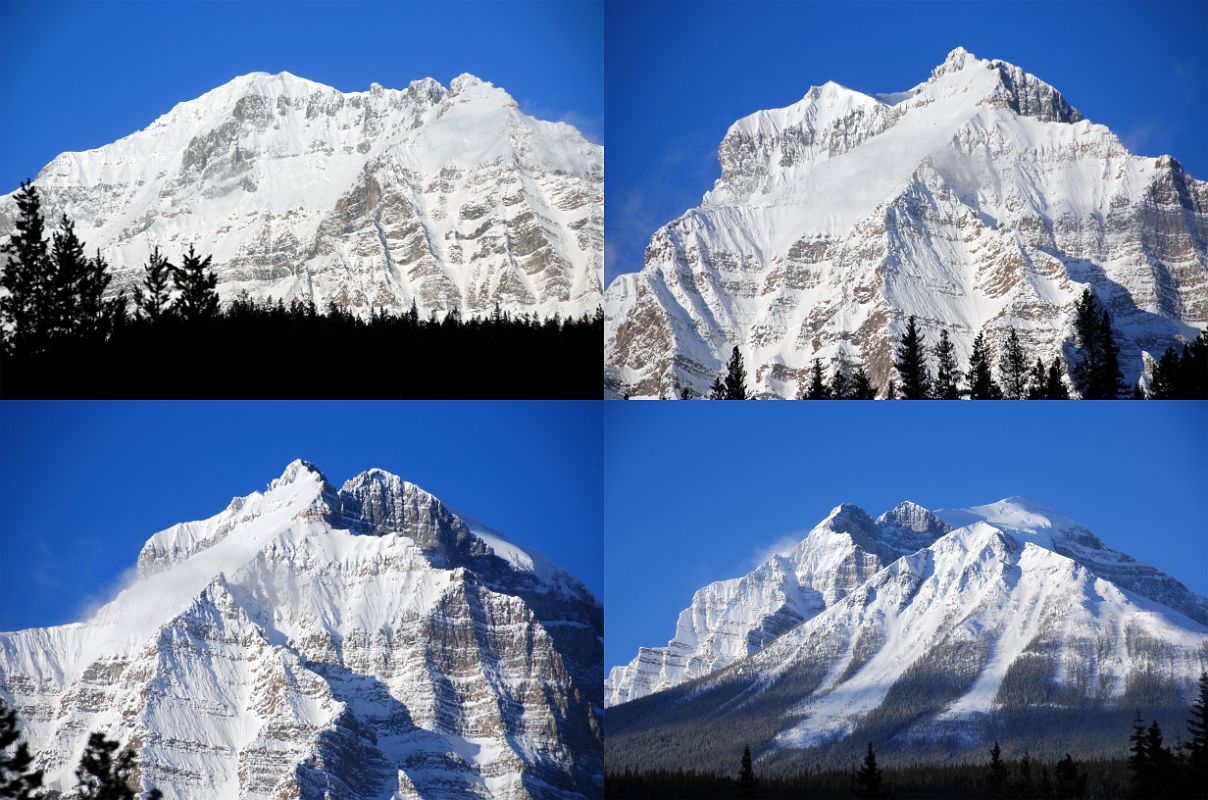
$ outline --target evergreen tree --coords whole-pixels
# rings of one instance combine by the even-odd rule
[[[756,781],[753,770],[751,756],[749,746],[745,746],[742,758],[738,782],[738,797],[747,800],[753,800],[756,796]]]
[[[52,280],[46,310],[48,315],[47,325],[51,340],[63,338],[76,332],[81,316],[81,291],[89,269],[89,260],[85,254],[83,244],[76,235],[72,221],[65,214],[61,217],[59,228],[52,237],[50,276]]]
[[[896,385],[894,379],[890,378],[887,385],[886,392],[886,400],[894,400],[898,399],[898,394]]]
[[[33,762],[26,742],[22,741],[18,727],[16,711],[8,707],[4,700],[0,698],[0,797],[22,800],[33,800],[43,796],[40,790],[43,781],[42,770],[31,770]]]
[[[78,783],[76,788],[81,800],[135,800],[140,795],[130,786],[137,770],[134,753],[128,748],[118,753],[118,742],[107,739],[103,734],[94,732],[90,736],[76,773]],[[147,800],[156,800],[162,796],[159,790],[152,789],[147,795]]]
[[[169,283],[175,273],[175,267],[160,253],[159,248],[155,247],[149,257],[148,262],[145,266],[142,281],[135,289],[133,294],[138,316],[156,323],[170,308],[170,294]],[[334,310],[334,301],[329,301],[332,305]]]
[[[1055,357],[1048,368],[1047,375],[1045,393],[1045,399],[1054,400],[1069,400],[1069,393],[1062,379],[1063,367],[1060,357]]]
[[[1086,773],[1078,768],[1069,753],[1066,753],[1064,758],[1056,765],[1055,772],[1054,795],[1060,800],[1077,800],[1086,797],[1088,779]]]
[[[1139,709],[1133,723],[1133,729],[1130,735],[1130,742],[1128,764],[1133,777],[1133,797],[1142,800],[1153,797],[1153,767],[1146,745],[1146,734],[1144,725]]]
[[[746,374],[742,356],[737,345],[733,349],[731,358],[727,366],[727,374],[724,382],[725,388],[725,400],[748,400],[746,385]]]
[[[865,758],[861,768],[856,774],[855,779],[857,787],[857,797],[863,800],[878,800],[886,796],[881,792],[882,778],[881,772],[877,765],[873,745],[869,741]]]
[[[1177,382],[1179,396],[1184,399],[1208,399],[1208,330],[1203,330],[1195,339],[1184,346],[1180,364],[1180,376]]]
[[[811,381],[807,391],[803,399],[814,400],[822,400],[831,399],[830,391],[827,385],[824,377],[820,359],[815,358],[813,364]]]
[[[968,375],[969,391],[970,398],[976,400],[990,400],[1001,399],[1001,392],[992,377],[983,333],[979,332],[974,340]]]
[[[1208,672],[1202,672],[1198,684],[1198,693],[1192,704],[1190,717],[1187,723],[1189,740],[1183,747],[1187,763],[1188,783],[1188,796],[1203,797],[1208,796]]]
[[[1015,400],[1024,399],[1027,389],[1028,370],[1025,355],[1016,330],[1013,326],[1009,330],[1008,336],[999,360],[999,371],[1002,381],[1002,393],[1004,398]]]
[[[1173,784],[1175,762],[1170,749],[1164,746],[1162,732],[1155,719],[1146,731],[1144,745],[1145,754],[1150,766],[1151,784],[1150,788],[1151,796],[1158,798],[1170,797]]]
[[[1037,789],[1031,771],[1031,761],[1030,756],[1026,751],[1020,760],[1019,769],[1019,778],[1013,788],[1012,792],[1013,796],[1022,800],[1032,800],[1038,796]]]
[[[191,244],[188,253],[184,256],[181,266],[173,270],[173,280],[178,293],[173,308],[180,317],[187,322],[193,322],[211,319],[218,314],[219,302],[216,290],[217,276],[210,270],[211,256],[201,259],[196,254],[194,248]],[[282,301],[279,305],[279,313],[285,313],[284,305]]]
[[[918,331],[913,314],[908,320],[907,327],[898,344],[896,351],[895,367],[901,380],[901,389],[904,399],[913,400],[926,399],[929,395],[931,379],[925,360],[926,345],[924,336]]]
[[[991,751],[991,761],[987,771],[982,780],[983,797],[989,800],[996,800],[1009,797],[1010,792],[1007,767],[1001,758],[1001,750],[997,741]]]
[[[837,354],[829,385],[831,399],[841,400],[852,399],[853,388],[849,372],[849,368],[844,351],[840,349]]]
[[[955,353],[955,348],[950,339],[946,329],[941,329],[940,338],[934,347],[933,352],[936,362],[936,373],[932,396],[936,399],[945,400],[955,400],[960,399],[959,374]]]
[[[1039,400],[1048,399],[1047,394],[1047,373],[1042,361],[1038,356],[1029,374],[1026,394],[1026,398],[1030,400]]]
[[[694,399],[694,395],[692,389],[686,386],[681,389],[680,396],[680,400],[690,400]]]
[[[1076,306],[1074,323],[1076,347],[1079,359],[1073,366],[1072,375],[1081,394],[1084,399],[1117,399],[1124,387],[1119,366],[1119,348],[1115,343],[1114,330],[1110,314],[1106,308],[1102,308],[1089,288],[1083,292]]]
[[[1110,314],[1106,308],[1102,311],[1100,319],[1100,330],[1099,334],[1102,350],[1102,381],[1107,399],[1117,399],[1125,388],[1119,363],[1119,348],[1115,341],[1114,328]]]
[[[715,380],[710,389],[708,399],[715,400],[722,400],[726,399],[726,389],[721,377],[719,375]]]
[[[857,368],[852,380],[850,389],[847,395],[848,399],[861,400],[870,400],[875,399],[877,391],[875,386],[872,385],[862,363]]]
[[[0,288],[5,292],[0,298],[0,334],[5,352],[25,354],[42,349],[45,345],[45,320],[42,316],[46,301],[46,281],[50,266],[48,250],[39,196],[35,187],[27,180],[16,195],[18,214],[10,240],[0,247],[0,253],[6,256],[4,267],[0,275]]]

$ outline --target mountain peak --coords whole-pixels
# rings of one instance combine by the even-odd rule
[[[980,61],[977,57],[962,46],[958,45],[950,51],[943,62],[932,71],[932,78],[962,70],[970,64],[974,64]]]
[[[319,469],[311,462],[301,459],[295,459],[288,464],[282,474],[271,482],[268,487],[270,491],[288,485],[295,483],[299,480],[311,477],[316,478],[320,481],[325,482],[325,477]]]

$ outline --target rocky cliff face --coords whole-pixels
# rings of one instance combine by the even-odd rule
[[[539,121],[522,113],[507,92],[466,74],[446,86],[427,78],[398,91],[374,84],[367,92],[347,93],[285,73],[242,76],[175,108],[141,131],[93,151],[61,154],[35,177],[50,218],[67,212],[88,247],[99,247],[115,270],[114,291],[138,281],[150,249],[157,245],[174,262],[190,244],[213,256],[220,294],[228,300],[244,289],[253,297],[313,300],[321,308],[330,302],[361,315],[377,310],[406,311],[414,301],[422,314],[457,310],[465,316],[491,314],[496,306],[515,314],[578,316],[600,305],[603,237],[603,151],[566,124]],[[11,231],[16,207],[11,195],[0,199],[0,237]]]
[[[979,331],[996,348],[1013,325],[1031,353],[1047,359],[1071,353],[1073,302],[1089,286],[1114,315],[1126,381],[1143,380],[1154,357],[1208,325],[1208,184],[1191,178],[1172,157],[1149,158],[1130,154],[1111,130],[1084,119],[1054,88],[1008,63],[978,59],[959,47],[920,85],[898,94],[871,96],[831,83],[813,88],[795,105],[753,114],[733,124],[718,149],[722,176],[698,206],[658,230],[649,242],[641,272],[618,276],[606,292],[606,385],[611,392],[642,396],[677,395],[681,386],[703,395],[736,344],[745,356],[751,390],[764,397],[795,397],[813,360],[863,359],[874,382],[884,387],[892,368],[892,347],[912,314],[930,343],[947,329],[964,366]]]
[[[701,767],[733,749],[732,737],[711,731],[741,731],[766,769],[796,769],[806,762],[846,763],[859,756],[868,740],[877,742],[878,756],[900,761],[960,759],[983,751],[995,740],[1035,752],[1051,745],[1086,756],[1121,751],[1136,707],[1178,726],[1200,673],[1208,667],[1208,603],[1168,575],[1109,548],[1078,523],[1017,497],[986,506],[933,513],[907,503],[881,517],[876,527],[855,507],[841,505],[793,552],[828,552],[814,564],[841,563],[854,551],[835,534],[843,527],[870,538],[879,527],[881,544],[910,530],[919,548],[892,559],[868,556],[870,570],[852,577],[795,625],[724,664],[643,689],[609,709],[606,719],[609,768],[670,766]],[[772,607],[750,598],[742,609],[749,619]],[[766,564],[736,583],[757,581]],[[611,675],[624,680],[639,661]]]
[[[144,784],[159,787],[167,798],[406,798],[433,797],[528,798],[595,797],[601,792],[602,609],[583,585],[539,555],[465,521],[424,490],[377,469],[360,475],[337,491],[313,467],[297,461],[264,492],[235,499],[221,515],[173,527],[151,537],[140,556],[138,578],[85,623],[0,634],[0,691],[25,719],[27,737],[53,787],[68,788],[87,735],[100,729],[138,751]]]

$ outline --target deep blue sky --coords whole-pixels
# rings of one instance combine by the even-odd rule
[[[602,10],[599,2],[203,2],[0,2],[0,174],[0,193],[11,191],[61,152],[96,148],[143,128],[178,102],[192,99],[240,74],[285,71],[347,91],[365,91],[371,82],[402,89],[412,80],[430,76],[447,85],[451,78],[468,71],[507,90],[528,114],[573,123],[596,142],[603,136],[603,63]]]
[[[1018,494],[1083,523],[1107,544],[1173,575],[1197,593],[1208,597],[1208,403],[706,403],[610,402],[605,409],[605,558],[606,664],[610,667],[633,659],[639,645],[663,645],[673,636],[676,618],[698,588],[711,581],[746,574],[772,545],[791,536],[800,539],[839,503],[854,502],[875,517],[906,498],[930,508],[977,506]]]
[[[602,595],[601,405],[597,403],[493,403],[483,401],[428,403],[0,403],[0,631],[74,621],[84,609],[106,599],[150,535],[177,522],[206,518],[223,510],[232,498],[263,489],[296,457],[311,461],[336,485],[370,467],[381,467],[421,486],[454,507],[508,535],[513,541],[539,549]]]
[[[900,2],[665,3],[606,2],[605,111],[607,118],[606,279],[641,267],[644,248],[654,230],[696,204],[720,174],[715,151],[731,122],[760,109],[781,107],[798,101],[810,87],[831,80],[870,93],[905,90],[924,80],[954,46],[961,45],[980,57],[1007,60],[1057,87],[1085,116],[1114,130],[1132,151],[1144,155],[1173,154],[1196,178],[1208,178],[1208,49],[1208,2],[1127,2]]]

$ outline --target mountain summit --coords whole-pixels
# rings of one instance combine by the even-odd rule
[[[1055,736],[1063,750],[1089,755],[1123,747],[1135,709],[1177,722],[1202,670],[1208,669],[1208,602],[1168,575],[1108,547],[1084,526],[1021,498],[1009,498],[990,505],[932,512],[907,502],[873,520],[856,506],[839,506],[788,553],[775,555],[745,576],[702,587],[679,618],[674,639],[664,648],[643,648],[630,664],[613,668],[606,683],[606,744],[610,768],[704,767],[734,745],[715,731],[745,731],[757,760],[792,770],[807,760],[846,763],[874,740],[879,755],[900,761],[958,759],[982,750],[996,739],[1035,752]]]
[[[610,392],[635,396],[677,395],[686,386],[702,397],[737,345],[745,356],[750,389],[760,396],[796,397],[814,360],[863,359],[874,382],[884,387],[892,371],[892,348],[912,314],[929,343],[947,330],[963,367],[980,332],[995,350],[1013,325],[1031,355],[1070,361],[1074,302],[1088,286],[1113,315],[1126,382],[1140,381],[1167,346],[1193,338],[1208,324],[1208,184],[1194,180],[1174,158],[1133,156],[1110,129],[1086,120],[1054,87],[1006,62],[983,60],[957,47],[925,81],[906,91],[872,96],[831,82],[811,88],[800,101],[784,108],[756,112],[733,123],[718,148],[721,176],[699,205],[653,233],[641,272],[620,275],[606,291],[606,384]]]
[[[290,74],[257,72],[236,78],[194,100],[178,104],[145,129],[98,149],[59,155],[35,177],[48,220],[67,212],[88,248],[97,247],[113,266],[115,291],[136,282],[153,246],[175,261],[193,243],[199,253],[212,254],[220,295],[228,300],[244,289],[253,297],[313,300],[320,309],[330,302],[360,315],[379,310],[406,311],[414,301],[421,313],[457,311],[466,316],[491,314],[496,306],[515,314],[578,316],[600,306],[603,243],[603,151],[568,124],[541,121],[524,114],[506,91],[466,73],[444,86],[432,79],[416,80],[400,91],[373,84],[368,91],[347,93]],[[0,199],[0,238],[12,231],[17,211],[11,194]]]
[[[143,784],[161,789],[167,798],[390,797],[569,798],[598,796],[603,782],[600,731],[603,611],[586,587],[542,556],[458,515],[425,490],[380,470],[370,470],[335,488],[313,465],[296,460],[263,491],[240,497],[210,519],[175,525],[150,537],[139,554],[137,575],[116,597],[83,623],[0,634],[0,695],[22,714],[24,733],[51,788],[67,789],[90,731],[102,731],[137,751]]]

